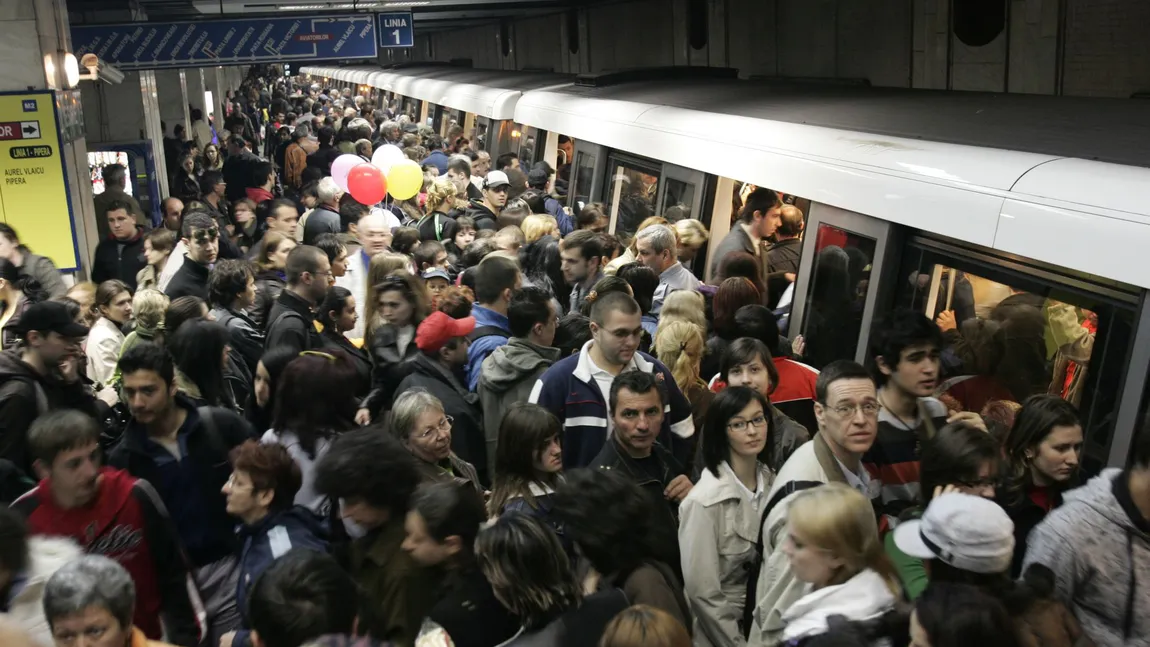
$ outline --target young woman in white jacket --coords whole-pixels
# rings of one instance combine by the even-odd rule
[[[868,499],[850,486],[840,483],[829,483],[798,493],[788,507],[788,523],[783,550],[797,579],[807,584],[809,591],[782,614],[785,627],[782,638],[784,644],[828,631],[828,617],[842,616],[849,621],[862,621],[874,619],[894,609],[901,592],[897,575],[885,554],[878,532],[874,511]]]
[[[123,326],[130,321],[132,314],[132,294],[128,286],[122,280],[106,280],[96,289],[95,304],[100,316],[90,330],[86,343],[87,369],[87,377],[102,387],[107,385],[113,377],[125,336],[122,330]]]
[[[679,539],[687,599],[695,617],[694,646],[699,647],[741,647],[747,643],[740,625],[746,594],[747,566],[753,560],[761,514],[774,477],[770,469],[757,459],[768,443],[768,402],[757,390],[741,386],[725,389],[712,400],[705,417],[699,449],[705,468],[699,481],[680,505]]]

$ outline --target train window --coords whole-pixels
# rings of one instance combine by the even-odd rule
[[[1054,394],[1072,403],[1079,409],[1086,437],[1082,466],[1087,473],[1096,473],[1106,462],[1123,370],[1132,344],[1133,305],[1104,298],[1105,294],[1081,292],[1024,276],[1018,276],[911,246],[899,271],[895,305],[913,308],[936,321],[944,334],[941,374],[936,393],[953,411],[975,411],[1001,423],[1003,432],[1009,428],[1015,409],[1029,397],[1038,394]]]
[[[536,153],[538,138],[537,128],[515,124],[512,131],[512,137],[516,139],[518,148],[517,150],[520,162],[520,167],[524,173],[528,173],[534,165],[537,159]]]
[[[805,362],[819,369],[836,359],[854,359],[861,330],[870,274],[875,257],[877,243],[875,239],[820,222],[817,232],[816,254],[805,303],[803,333],[806,346],[803,357]]]
[[[669,178],[665,180],[665,187],[659,213],[669,221],[673,222],[694,217],[692,213],[696,186],[694,184],[679,179]]]
[[[655,201],[660,175],[659,165],[615,154],[608,157],[607,199],[606,204],[610,216],[612,232],[633,234],[643,220],[655,214]]]
[[[575,181],[574,192],[575,201],[572,206],[574,210],[583,208],[579,205],[585,205],[592,202],[591,194],[597,158],[595,154],[581,151],[576,151],[574,177]]]

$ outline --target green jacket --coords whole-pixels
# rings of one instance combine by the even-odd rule
[[[403,518],[391,521],[382,528],[356,540],[351,547],[351,572],[368,600],[366,607],[371,611],[367,626],[372,637],[380,641],[387,641],[399,647],[412,647],[423,620],[436,602],[435,595],[442,577],[436,570],[421,568],[401,547],[405,535]]]
[[[929,583],[929,576],[923,560],[906,554],[897,547],[894,540],[894,532],[888,532],[884,539],[884,548],[896,571],[909,600],[914,601],[923,593]],[[915,519],[922,515],[919,511],[903,520]]]

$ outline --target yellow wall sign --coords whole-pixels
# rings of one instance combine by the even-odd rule
[[[0,219],[15,229],[23,243],[37,254],[47,256],[62,270],[75,269],[78,264],[69,200],[57,128],[54,96],[51,92],[0,94]]]

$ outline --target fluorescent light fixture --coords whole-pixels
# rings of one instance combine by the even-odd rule
[[[406,1],[386,2],[381,6],[384,8],[395,8],[406,7],[425,6],[431,4],[429,0],[423,0],[419,1]]]
[[[55,89],[57,84],[56,75],[56,69],[54,61],[54,54],[51,53],[44,55],[44,67],[48,89]]]
[[[380,3],[376,2],[359,2],[355,3],[347,2],[340,2],[338,3],[310,4],[283,4],[277,5],[277,10],[284,11],[308,11],[341,10],[372,9],[379,7]]]

